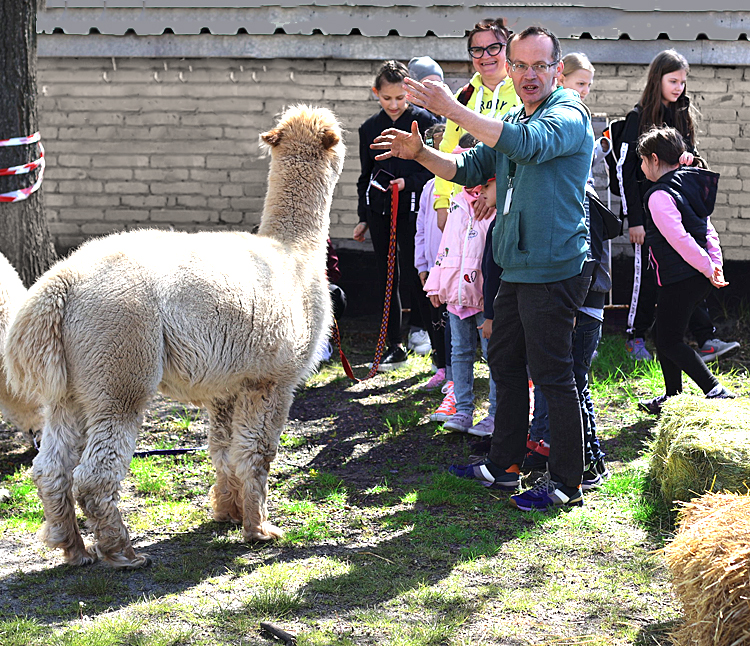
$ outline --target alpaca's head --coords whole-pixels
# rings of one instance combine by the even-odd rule
[[[325,108],[315,108],[304,105],[297,105],[289,108],[282,114],[276,126],[266,133],[261,134],[261,141],[269,150],[274,161],[297,159],[306,163],[315,164],[319,170],[323,170],[316,164],[323,162],[331,174],[329,178],[335,182],[343,169],[345,149],[342,139],[342,130],[339,121],[331,111]]]

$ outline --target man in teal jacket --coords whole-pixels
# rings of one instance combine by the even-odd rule
[[[594,267],[586,261],[587,252],[584,195],[592,157],[594,139],[588,110],[574,92],[556,87],[556,77],[562,70],[560,43],[552,33],[542,27],[531,27],[513,36],[508,44],[507,67],[523,106],[508,113],[501,122],[474,113],[457,102],[445,85],[428,81],[422,84],[406,79],[410,102],[453,120],[483,143],[460,155],[449,155],[424,146],[414,124],[410,133],[387,129],[372,146],[384,150],[383,155],[416,160],[438,176],[466,186],[477,186],[497,176],[497,215],[493,238],[493,255],[503,269],[502,282],[493,306],[495,315],[489,347],[489,365],[497,387],[498,413],[488,458],[472,465],[450,467],[455,475],[480,480],[484,485],[513,491],[520,487],[520,465],[526,452],[529,407],[526,362],[536,387],[540,387],[548,400],[551,441],[548,473],[534,488],[511,497],[511,503],[523,511],[583,504],[580,486],[584,469],[583,434],[580,407],[574,381],[571,345],[575,314],[585,299]]]

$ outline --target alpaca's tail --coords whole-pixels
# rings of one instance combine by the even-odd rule
[[[57,401],[64,397],[66,391],[67,373],[62,337],[63,314],[68,296],[69,282],[58,272],[41,278],[31,289],[27,298],[16,315],[6,337],[5,356],[9,387],[18,397],[45,402]]]

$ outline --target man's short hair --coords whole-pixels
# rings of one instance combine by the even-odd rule
[[[546,28],[539,26],[531,26],[518,33],[512,35],[507,44],[506,49],[506,56],[508,61],[512,63],[511,52],[511,44],[516,40],[521,40],[531,36],[537,36],[541,35],[546,36],[552,41],[552,51],[553,63],[561,60],[562,54],[560,42],[554,34]]]

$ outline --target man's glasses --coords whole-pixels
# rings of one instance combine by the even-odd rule
[[[524,73],[531,68],[538,74],[542,74],[548,72],[550,68],[555,68],[560,61],[556,61],[549,64],[541,63],[530,65],[523,63],[515,63],[513,62],[509,63],[512,71]]]
[[[506,43],[495,42],[486,47],[481,47],[477,46],[468,48],[468,52],[472,58],[481,59],[485,52],[490,56],[494,56],[499,55]]]

